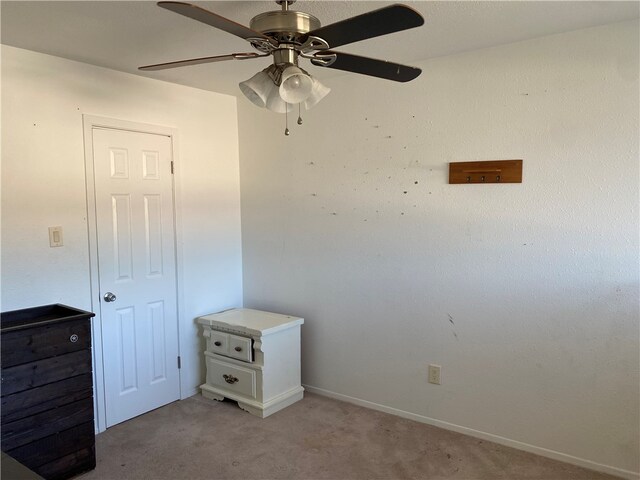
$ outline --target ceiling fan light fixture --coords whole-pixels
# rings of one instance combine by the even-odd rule
[[[289,112],[295,103],[312,109],[330,90],[297,66],[299,57],[310,60],[312,65],[366,75],[399,82],[408,82],[421,75],[421,69],[378,59],[336,52],[333,48],[421,26],[425,23],[422,15],[411,7],[399,4],[390,5],[323,26],[313,15],[288,9],[295,0],[276,0],[282,11],[265,12],[252,18],[249,28],[198,6],[182,1],[164,0],[157,3],[162,8],[244,39],[259,52],[233,53],[141,66],[139,70],[152,71],[231,60],[245,60],[272,56],[274,64],[238,85],[242,92],[254,105],[277,112]]]
[[[244,81],[239,84],[240,89],[247,99],[251,101],[255,105],[262,108],[266,107],[269,95],[275,86],[268,74],[264,71],[260,71],[248,80]]]
[[[293,105],[283,100],[280,95],[278,88],[275,84],[271,83],[271,87],[267,96],[266,104],[266,108],[271,111],[277,113],[287,113],[293,111]]]
[[[308,98],[303,102],[306,110],[309,110],[322,100],[324,97],[330,93],[331,89],[323,84],[315,78],[312,77],[312,87],[311,92]]]
[[[312,91],[313,82],[311,76],[298,67],[293,65],[292,65],[285,68],[282,73],[281,82],[279,88],[279,95],[284,101],[290,104],[294,104],[303,102],[308,98]]]
[[[269,96],[267,100],[267,110],[271,110],[272,112],[279,113],[287,113],[293,110],[293,105],[284,101],[278,94],[278,90],[274,88],[274,94]]]
[[[318,19],[307,13],[289,10],[289,5],[297,0],[275,0],[282,7],[281,11],[265,12],[254,17],[249,28],[195,5],[182,1],[164,0],[157,3],[162,8],[244,39],[260,53],[252,52],[210,56],[143,66],[139,70],[151,71],[230,60],[243,60],[272,56],[273,64],[239,85],[240,89],[250,102],[257,106],[278,113],[289,113],[297,103],[300,112],[303,103],[306,110],[312,108],[331,91],[297,65],[300,57],[310,60],[312,65],[366,75],[399,82],[408,82],[421,75],[421,69],[378,59],[336,52],[333,48],[421,26],[425,23],[422,15],[413,8],[399,4],[390,5],[323,26]],[[289,130],[286,126],[284,135],[289,135]],[[297,124],[303,124],[300,115]]]

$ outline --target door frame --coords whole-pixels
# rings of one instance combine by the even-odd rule
[[[84,155],[85,167],[86,198],[89,258],[89,275],[91,298],[91,309],[95,314],[92,320],[92,352],[94,392],[95,429],[97,434],[106,430],[106,391],[104,381],[104,361],[102,339],[102,321],[100,307],[100,301],[97,224],[92,130],[95,127],[161,135],[170,137],[173,166],[172,185],[173,211],[174,256],[176,268],[176,286],[178,341],[178,355],[187,350],[183,345],[185,341],[181,325],[185,317],[183,281],[182,222],[180,214],[181,208],[181,196],[180,182],[175,179],[179,176],[178,147],[178,132],[176,128],[83,114]],[[179,369],[180,400],[185,398],[186,389],[182,386],[183,377]]]

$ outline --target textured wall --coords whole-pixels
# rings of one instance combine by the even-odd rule
[[[303,316],[303,383],[317,388],[535,446],[624,474],[638,471],[638,331],[638,23],[630,21],[422,62],[423,75],[413,83],[401,85],[355,75],[340,76],[326,82],[334,91],[306,116],[301,128],[290,117],[292,136],[283,137],[284,117],[259,110],[242,99],[239,103],[244,283],[244,306]],[[448,162],[524,158],[524,183],[507,185],[447,185]],[[442,364],[442,386],[427,384],[427,363]]]
[[[242,301],[238,151],[235,98],[139,77],[10,47],[2,46],[2,311],[57,302],[91,310],[82,113],[125,120],[176,127],[179,132],[179,164],[181,237],[184,302],[181,332],[183,393],[192,393],[202,380],[200,348],[194,316],[240,305]],[[49,248],[48,227],[58,225],[64,228],[64,247]]]

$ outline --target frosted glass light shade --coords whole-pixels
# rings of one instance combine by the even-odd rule
[[[311,94],[312,88],[312,81],[311,77],[299,68],[295,66],[289,66],[283,71],[279,91],[280,97],[286,102],[290,104],[301,103]]]
[[[316,79],[312,77],[312,87],[311,92],[308,98],[304,102],[305,109],[308,110],[314,106],[328,94],[331,90],[330,88],[324,85]]]
[[[303,103],[307,111],[313,107],[328,94],[331,90],[316,79],[310,76],[303,70],[295,66],[288,66],[277,78],[270,74],[269,70],[277,67],[272,66],[260,72],[249,79],[239,84],[240,89],[247,99],[257,106],[278,113],[292,112],[295,103]],[[280,81],[280,86],[276,85],[274,78]]]
[[[266,107],[268,95],[272,87],[275,87],[272,80],[264,71],[260,71],[249,79],[239,84],[240,89],[247,99],[248,99],[255,105],[262,108]]]
[[[274,112],[279,113],[291,112],[293,108],[293,105],[284,101],[280,96],[278,87],[272,83],[272,87],[269,92],[267,97],[266,106],[267,109]]]

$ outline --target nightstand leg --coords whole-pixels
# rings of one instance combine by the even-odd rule
[[[223,401],[225,397],[224,396],[213,393],[206,390],[202,390],[202,396],[206,398],[212,400]]]

